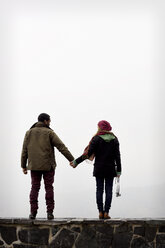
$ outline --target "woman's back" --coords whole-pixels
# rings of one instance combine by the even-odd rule
[[[119,147],[119,143],[116,137],[112,134],[103,134],[105,135],[101,135],[94,137],[94,138],[90,145],[89,149],[89,153],[94,153],[95,155],[94,170],[93,175],[96,176],[111,177],[115,177],[116,175],[116,171],[117,161],[120,166],[120,158]]]

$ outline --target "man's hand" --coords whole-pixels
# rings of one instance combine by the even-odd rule
[[[76,168],[77,165],[75,165],[74,160],[70,162],[70,165],[74,168]]]
[[[24,174],[27,174],[27,168],[24,168],[22,169]]]
[[[73,168],[74,164],[72,160],[70,163],[70,167],[71,165]]]

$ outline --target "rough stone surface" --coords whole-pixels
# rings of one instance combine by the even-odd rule
[[[96,234],[96,238],[97,246],[100,248],[109,248],[112,243],[112,236],[107,236],[103,234],[99,233],[100,234]]]
[[[150,243],[151,242],[155,239],[157,228],[152,226],[148,226],[148,224],[145,229],[145,235],[146,241],[147,239]]]
[[[29,244],[33,244],[46,245],[48,244],[49,234],[49,229],[46,228],[42,229],[36,228],[33,228],[29,229],[24,229],[19,231],[19,238],[21,242]]]
[[[52,242],[51,241],[50,247],[61,248],[71,248],[73,245],[77,236],[77,234],[70,230],[65,228],[61,228],[63,229],[58,233],[58,236],[57,234]]]
[[[145,230],[144,226],[138,226],[140,227],[135,227],[134,230],[134,234],[141,236],[143,236],[144,238],[145,234]]]
[[[0,248],[165,248],[165,219],[121,219],[102,220],[94,219],[57,219],[50,221],[43,219],[32,220],[22,219],[4,219],[0,218]]]
[[[4,243],[1,239],[0,241],[0,245],[3,245]]]
[[[56,226],[57,227],[52,227],[52,236],[56,235],[56,234],[60,229],[60,227]]]
[[[123,248],[128,248],[130,245],[130,243],[132,239],[133,234],[132,229],[132,225],[131,227],[128,223],[124,223],[122,224],[117,227],[116,226],[116,230],[114,235],[112,247],[114,248],[118,247]]]
[[[161,245],[165,245],[165,234],[158,234],[156,237],[156,243],[160,245],[161,243]]]
[[[0,226],[0,231],[2,239],[9,245],[13,243],[13,242],[17,240],[16,231],[16,227],[4,226]]]
[[[150,244],[151,248],[156,248],[156,243],[155,242],[151,242]]]
[[[126,232],[122,232],[120,233],[115,233],[114,235],[113,246],[111,247],[116,248],[118,247],[123,248],[128,248],[130,245],[130,243],[132,239],[133,234],[131,233]]]
[[[151,219],[147,221],[146,219],[145,224],[146,225],[147,225],[151,227],[158,227],[156,228],[163,226],[165,226],[164,222],[165,224],[165,218],[160,218],[162,219]]]
[[[132,231],[132,226],[127,223],[124,223],[120,225],[116,228],[116,231],[117,233],[130,232]]]
[[[82,231],[78,237],[75,243],[75,247],[78,248],[88,247],[97,248],[109,248],[112,243],[113,232],[113,228],[105,223],[104,225],[88,226],[84,225]]]
[[[113,234],[114,228],[111,226],[106,224],[106,223],[103,225],[98,225],[95,227],[96,233],[96,241],[98,245],[99,248],[109,248],[112,243]]]
[[[98,247],[96,240],[96,232],[94,228],[86,225],[84,225],[81,233],[77,239],[75,243],[75,247],[78,248],[82,248],[86,247],[87,248],[91,247],[94,248]]]
[[[100,225],[96,225],[95,228],[96,232],[98,232],[104,234],[106,236],[107,235],[108,236],[112,236],[114,229],[113,227],[105,223],[106,224]]]
[[[165,244],[159,244],[155,247],[158,248],[165,248]]]
[[[32,245],[28,245],[18,244],[13,244],[13,248],[36,248],[36,247],[37,246]],[[38,245],[37,248],[40,248],[39,247]]]
[[[73,231],[79,233],[81,232],[81,228],[79,227],[78,227],[75,226],[70,229]]]
[[[165,234],[165,226],[160,226],[159,228],[159,232],[164,232]]]
[[[140,237],[133,239],[133,240],[131,244],[131,248],[151,248],[152,246],[147,243],[144,238]]]

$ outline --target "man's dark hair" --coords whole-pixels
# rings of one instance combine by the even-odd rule
[[[38,121],[43,122],[44,122],[45,119],[47,121],[50,120],[50,116],[49,115],[45,113],[41,113],[38,117]]]

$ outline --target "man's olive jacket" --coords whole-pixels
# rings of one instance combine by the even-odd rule
[[[21,157],[21,166],[22,168],[26,168],[27,161],[28,159],[28,164],[27,169],[30,170],[39,170],[48,171],[52,168],[51,167],[55,168],[56,166],[54,147],[55,147],[65,156],[67,160],[72,161],[75,159],[64,144],[55,133],[53,130],[48,127],[42,122],[39,122],[35,124],[33,128],[32,128],[26,132],[23,144],[22,152]]]

